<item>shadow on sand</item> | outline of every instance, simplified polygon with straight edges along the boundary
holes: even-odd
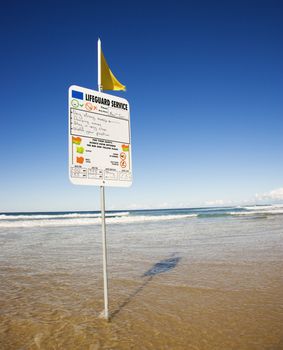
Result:
[[[154,277],[156,275],[163,273],[165,273],[175,268],[179,262],[180,262],[181,258],[180,256],[175,256],[179,253],[174,253],[168,258],[160,261],[155,264],[141,276],[143,277],[147,277],[141,285],[130,294],[118,308],[111,313],[111,318],[115,317],[126,305],[130,303],[133,298],[143,290],[146,286]]]

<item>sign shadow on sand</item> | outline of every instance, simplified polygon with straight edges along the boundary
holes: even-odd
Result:
[[[136,289],[125,299],[123,303],[118,306],[118,308],[111,313],[111,318],[115,317],[126,305],[130,303],[132,299],[142,291],[150,282],[154,277],[154,276],[171,271],[173,269],[177,266],[181,259],[181,257],[177,255],[179,253],[174,253],[168,258],[160,261],[156,263],[148,270],[141,276],[143,277],[147,277],[141,285]]]

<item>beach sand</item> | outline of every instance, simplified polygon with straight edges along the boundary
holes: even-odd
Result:
[[[101,246],[101,234],[99,226],[16,228],[2,229],[0,242],[2,246],[1,269],[1,280],[0,349],[7,349],[155,349],[217,349],[278,350],[283,348],[283,286],[282,282],[283,260],[283,215],[273,217],[249,218],[227,218],[201,219],[195,218],[149,223],[108,225],[109,287],[111,321],[107,322],[98,317],[103,308],[103,292]]]

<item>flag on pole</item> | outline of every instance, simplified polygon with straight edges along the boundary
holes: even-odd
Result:
[[[101,49],[100,50],[100,69],[101,85],[103,90],[107,90],[124,91],[126,90],[126,86],[125,86],[119,82],[110,69],[105,58],[103,53]]]

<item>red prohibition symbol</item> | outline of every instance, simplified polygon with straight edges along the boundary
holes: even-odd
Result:
[[[127,165],[125,160],[123,160],[120,162],[120,166],[123,168],[125,168]]]
[[[91,111],[93,108],[92,104],[90,102],[86,102],[85,107],[88,111]]]
[[[120,155],[121,160],[125,160],[126,158],[126,153],[124,152],[123,151]]]

